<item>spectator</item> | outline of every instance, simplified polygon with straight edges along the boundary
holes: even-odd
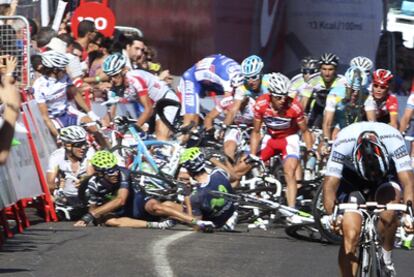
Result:
[[[78,28],[78,37],[76,40],[82,47],[82,61],[86,60],[87,56],[87,52],[88,46],[91,40],[93,40],[96,35],[96,31],[94,22],[88,20],[84,20],[79,23]]]
[[[140,68],[145,58],[145,41],[140,37],[136,35],[131,36],[125,37],[125,42],[126,42],[123,50],[122,51],[123,55],[127,58],[127,66],[129,70]]]
[[[20,96],[16,88],[13,83],[13,73],[16,67],[17,63],[17,58],[10,56],[6,57],[0,57],[0,100],[4,109],[3,116],[3,122],[0,128],[0,164],[4,164],[6,162],[10,149],[14,133],[14,127],[18,117],[20,113]]]

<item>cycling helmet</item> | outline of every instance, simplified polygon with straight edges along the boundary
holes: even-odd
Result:
[[[193,173],[197,173],[201,171],[205,168],[205,157],[204,155],[198,147],[192,147],[185,150],[184,151],[181,155],[180,159],[179,164],[183,166],[188,172]]]
[[[371,71],[373,67],[373,63],[369,58],[361,56],[358,56],[351,59],[350,64],[351,67],[358,67],[364,69],[365,72],[369,72]]]
[[[390,71],[385,69],[378,69],[374,71],[373,76],[373,83],[376,84],[384,85],[388,86],[390,83],[393,77],[394,77]]]
[[[231,81],[231,86],[234,88],[236,88],[244,84],[244,76],[240,73],[235,74],[233,77],[232,76],[230,83]]]
[[[371,131],[364,132],[358,137],[357,142],[353,151],[353,162],[358,174],[365,179],[373,182],[378,181],[386,175],[389,169],[389,165],[388,154],[384,146],[375,132]]]
[[[112,153],[108,151],[104,150],[100,150],[102,151],[98,151],[92,156],[91,163],[96,170],[99,171],[104,171],[116,167],[118,162],[116,156]]]
[[[251,55],[243,60],[242,65],[241,63],[242,72],[245,77],[249,77],[261,74],[264,64],[262,60],[259,56],[255,55]]]
[[[127,61],[126,57],[119,53],[115,53],[108,56],[104,61],[103,66],[103,70],[105,74],[109,76],[113,76],[121,72],[122,70],[125,66],[127,62]]]
[[[325,53],[323,54],[322,54],[319,60],[319,64],[322,65],[329,65],[338,66],[339,62],[339,58],[335,54],[329,53]]]
[[[60,130],[59,136],[61,140],[65,143],[70,143],[85,142],[86,140],[87,134],[83,127],[78,126],[75,125],[71,126],[65,127]]]
[[[268,82],[269,92],[270,92],[272,96],[287,96],[291,83],[288,77],[280,73],[270,73],[269,76]]]
[[[66,56],[65,54],[52,50],[44,52],[41,55],[41,61],[44,67],[49,68],[56,68],[63,69],[69,64],[69,60]]]
[[[351,66],[345,73],[345,78],[347,87],[349,87],[356,91],[360,90],[368,85],[368,78],[366,74],[364,74],[364,70],[363,68]]]
[[[312,74],[317,72],[318,70],[318,60],[317,60],[312,57],[306,57],[302,59],[301,64],[301,70],[302,74]]]

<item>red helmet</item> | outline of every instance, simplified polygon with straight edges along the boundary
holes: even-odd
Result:
[[[385,69],[378,69],[373,72],[373,83],[375,84],[384,85],[388,86],[390,83],[393,77],[394,77],[390,71]]]

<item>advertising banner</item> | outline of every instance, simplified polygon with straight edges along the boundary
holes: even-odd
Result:
[[[341,65],[340,71],[345,70],[351,58],[358,56],[365,56],[374,61],[379,41],[381,29],[383,1],[373,0],[291,0],[287,2],[287,24],[285,48],[284,73],[291,73],[299,68],[299,63],[302,58],[310,55],[318,57],[325,52],[332,52],[339,56]]]

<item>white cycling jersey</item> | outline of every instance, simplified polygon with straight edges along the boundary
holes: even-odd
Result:
[[[404,139],[399,131],[388,124],[377,122],[358,122],[350,125],[341,130],[338,134],[337,138],[334,142],[329,159],[328,158],[326,176],[332,176],[341,178],[344,165],[350,168],[355,169],[352,162],[353,151],[357,140],[360,134],[365,131],[374,131],[379,137],[388,153],[389,159],[394,161],[397,172],[412,170],[410,157]]]
[[[66,73],[61,79],[57,80],[58,79],[42,76],[35,81],[33,85],[34,95],[35,100],[39,103],[46,103],[48,109],[49,115],[53,116],[53,117],[61,115],[66,112],[69,106],[67,96],[67,87],[73,83],[70,78]]]
[[[252,97],[248,97],[249,101],[246,106],[242,111],[238,111],[236,115],[235,114],[234,122],[237,124],[244,124],[251,125],[253,124],[254,116],[254,109],[255,101]],[[234,100],[233,96],[227,96],[229,97],[224,97],[215,108],[218,112],[222,113],[230,109],[234,102]]]
[[[406,108],[413,109],[414,109],[414,93],[410,94],[410,95],[407,100]]]
[[[127,72],[126,75],[127,86],[125,90],[125,96],[128,100],[132,101],[136,100],[138,96],[148,95],[151,100],[155,103],[166,95],[171,90],[164,81],[162,81],[156,76],[146,71],[142,70],[133,70]]]
[[[87,151],[83,160],[80,164],[78,171],[76,172],[73,171],[71,165],[71,161],[66,157],[65,152],[66,151],[63,147],[54,151],[51,155],[49,159],[47,172],[54,172],[58,171],[65,176],[65,185],[63,189],[64,196],[69,196],[76,197],[78,194],[78,190],[76,186],[76,180],[78,180],[85,176],[86,174],[88,163],[91,159],[95,152],[95,151],[91,146]]]

